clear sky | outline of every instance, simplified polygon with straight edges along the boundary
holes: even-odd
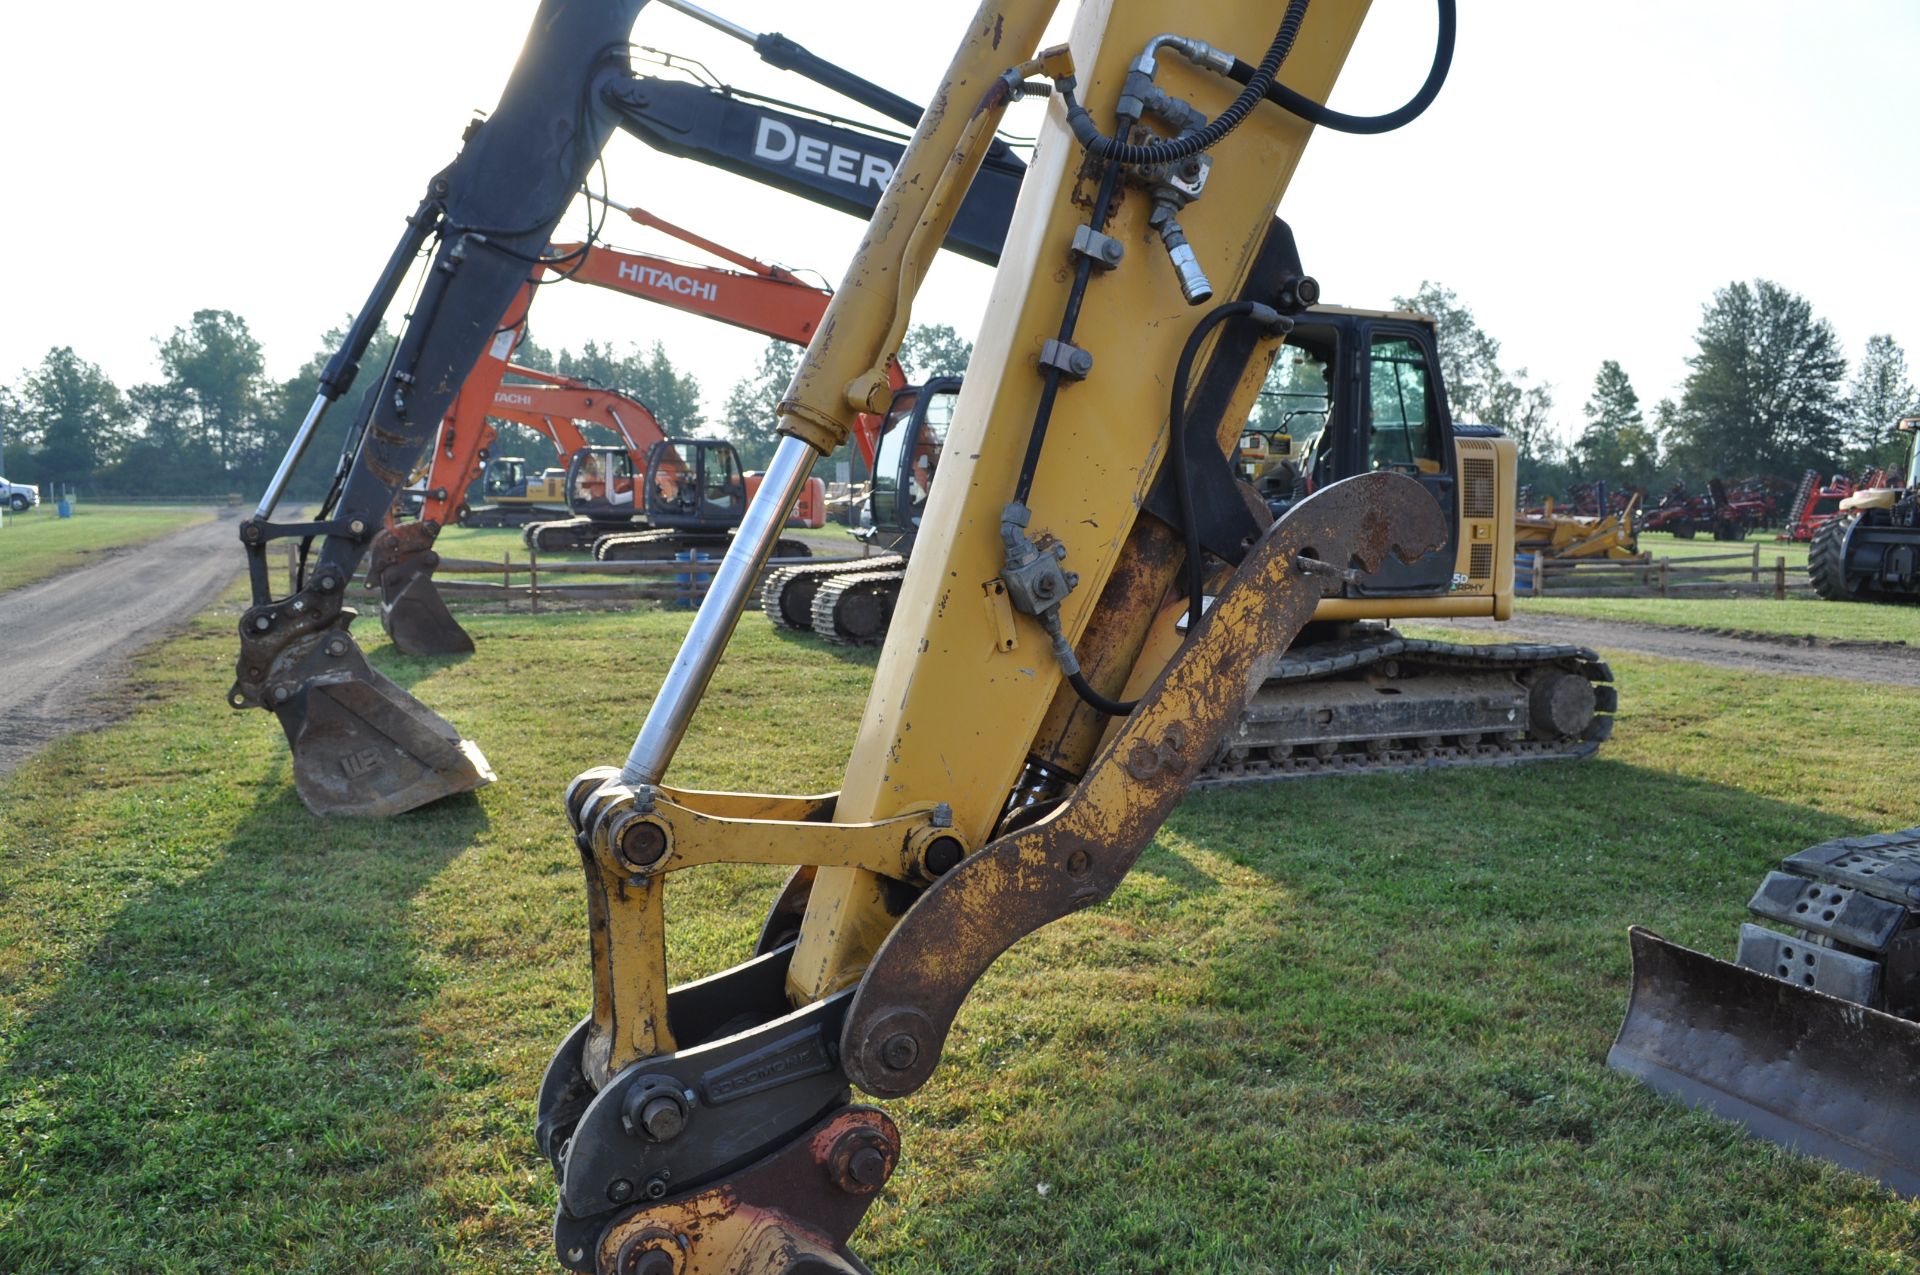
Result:
[[[1894,0],[1792,5],[1766,0],[1584,4],[1462,0],[1458,58],[1442,98],[1418,123],[1387,137],[1316,136],[1282,209],[1331,301],[1372,307],[1429,279],[1451,285],[1504,347],[1505,362],[1555,384],[1560,428],[1572,432],[1601,359],[1621,360],[1646,402],[1677,391],[1703,302],[1730,280],[1767,276],[1807,296],[1855,358],[1868,335],[1889,331],[1919,363],[1920,173],[1911,138],[1920,110],[1920,5]],[[0,376],[10,380],[54,345],[71,345],[126,386],[157,375],[154,341],[202,307],[235,310],[252,324],[276,376],[288,375],[362,299],[429,176],[450,158],[468,118],[494,104],[534,11],[534,0],[331,0],[325,5],[236,0],[96,0],[88,5],[17,3],[0,10],[0,40],[12,55],[0,86],[6,185],[0,216],[15,246],[13,303],[0,310]],[[620,138],[606,152],[612,194],[766,259],[838,277],[860,231],[854,220]],[[707,6],[754,30],[776,30],[916,101],[928,96],[973,5],[962,0],[711,1]],[[663,341],[715,404],[758,357],[760,339],[587,287],[544,289],[533,322],[544,346]],[[1363,113],[1396,106],[1423,77],[1435,23],[1431,0],[1377,0],[1333,103]],[[702,60],[725,81],[842,111],[845,104],[678,13],[643,9],[633,40]],[[932,275],[915,317],[972,332],[988,287],[987,268],[952,258]],[[613,243],[659,248],[649,233],[612,227]],[[1014,115],[1009,130],[1032,133],[1033,115]]]

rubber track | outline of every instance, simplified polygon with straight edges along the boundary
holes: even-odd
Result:
[[[1370,754],[1362,740],[1343,745],[1343,751],[1324,758],[1301,751],[1282,759],[1249,757],[1235,762],[1223,755],[1201,771],[1193,786],[1206,787],[1326,775],[1425,770],[1459,766],[1500,766],[1550,760],[1568,760],[1592,756],[1611,733],[1618,698],[1611,669],[1592,649],[1569,645],[1526,643],[1476,645],[1389,635],[1313,645],[1281,656],[1267,682],[1298,683],[1328,680],[1384,660],[1406,659],[1442,672],[1496,671],[1508,673],[1555,664],[1570,664],[1596,685],[1596,717],[1579,740],[1533,740],[1523,734],[1486,738],[1475,744],[1443,743],[1435,747],[1390,747]]]
[[[875,570],[864,565],[859,572],[832,577],[820,586],[814,597],[812,612],[814,633],[835,645],[872,646],[883,642],[892,617],[893,605],[905,576],[905,568]],[[842,599],[857,590],[871,591],[884,598],[886,619],[874,634],[862,637],[846,633],[840,626],[839,606]]]
[[[669,560],[678,549],[682,533],[669,529],[649,529],[641,531],[612,533],[599,537],[592,546],[595,561],[644,561]],[[643,553],[633,556],[613,556],[611,551],[626,548],[640,550],[659,545],[665,550],[658,555]]]
[[[769,574],[761,590],[760,601],[762,610],[776,627],[792,631],[812,631],[811,621],[805,625],[792,624],[786,617],[780,605],[780,594],[789,582],[816,577],[823,583],[835,575],[865,573],[870,571],[903,569],[906,561],[901,555],[876,555],[857,564],[830,563],[780,568]]]

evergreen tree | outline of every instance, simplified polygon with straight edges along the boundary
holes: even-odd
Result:
[[[1657,462],[1657,443],[1644,422],[1638,396],[1622,366],[1615,360],[1605,360],[1597,373],[1592,394],[1583,409],[1589,423],[1574,445],[1583,474],[1591,478],[1644,486],[1651,482]]]
[[[1904,352],[1889,334],[1871,335],[1846,396],[1846,442],[1848,467],[1854,471],[1899,465],[1904,459],[1908,439],[1894,428],[1899,420],[1920,410],[1920,395],[1910,381]]]

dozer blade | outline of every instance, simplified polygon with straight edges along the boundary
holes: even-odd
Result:
[[[350,617],[300,641],[291,676],[274,680],[298,687],[273,708],[292,748],[295,786],[307,808],[316,814],[379,817],[395,815],[494,781],[495,776],[477,746],[390,679],[370,667],[346,631]]]
[[[1630,930],[1634,977],[1628,1012],[1607,1063],[1661,1092],[1740,1124],[1761,1138],[1871,1176],[1900,1194],[1920,1195],[1920,1024],[1682,948],[1637,925]]]
[[[441,558],[429,547],[431,536],[418,533],[416,528],[431,528],[431,524],[417,523],[402,527],[398,533],[384,529],[376,537],[370,554],[369,573],[381,589],[381,623],[398,650],[410,655],[444,655],[472,653],[475,647],[471,638],[460,626],[437,591],[432,574]]]

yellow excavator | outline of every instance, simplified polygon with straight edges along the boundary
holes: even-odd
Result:
[[[900,1098],[927,1082],[965,995],[998,954],[1044,923],[1106,898],[1202,769],[1227,746],[1247,696],[1324,605],[1341,621],[1371,609],[1366,585],[1480,542],[1434,499],[1443,478],[1486,485],[1487,548],[1509,512],[1497,503],[1499,440],[1485,438],[1487,468],[1460,475],[1453,455],[1416,457],[1291,497],[1279,518],[1241,493],[1206,516],[1246,519],[1240,539],[1202,530],[1202,455],[1219,475],[1282,339],[1308,325],[1313,288],[1275,211],[1312,126],[1271,94],[1276,70],[1308,104],[1324,99],[1360,25],[1364,3],[1293,0],[1281,17],[1240,0],[1197,0],[1174,16],[1147,4],[1087,7],[1064,48],[1037,50],[1049,4],[989,3],[975,17],[781,406],[782,444],[624,764],[583,772],[564,799],[588,889],[594,1007],[559,1047],[540,1091],[538,1137],[561,1183],[555,1249],[566,1269],[651,1275],[855,1275],[847,1239],[904,1154],[894,1121],[850,1092]],[[813,462],[846,439],[856,413],[887,410],[886,360],[904,332],[914,291],[1008,100],[1032,91],[1053,99],[1017,211],[857,739],[839,791],[814,796],[697,792],[667,782],[672,759],[792,499]],[[666,887],[675,873],[723,861],[792,866],[750,958],[710,978],[673,987],[665,963]],[[1178,225],[1161,197],[1176,181]],[[1155,512],[1164,481],[1173,516]]]

